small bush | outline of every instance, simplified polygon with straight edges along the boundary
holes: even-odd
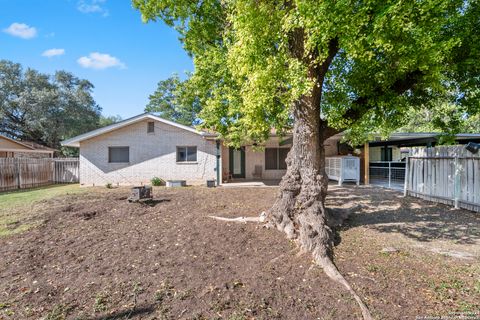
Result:
[[[158,177],[155,177],[151,179],[151,184],[154,186],[163,186],[165,185],[165,181],[162,179]]]
[[[108,189],[112,189],[113,187],[112,183],[108,183],[104,186]]]

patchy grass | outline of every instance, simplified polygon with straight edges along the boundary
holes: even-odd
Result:
[[[40,217],[43,212],[40,202],[57,197],[79,193],[86,191],[75,184],[69,184],[67,185],[55,185],[31,189],[0,193],[0,237],[22,232],[36,226],[41,221]]]

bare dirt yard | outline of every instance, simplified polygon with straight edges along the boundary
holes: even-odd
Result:
[[[280,232],[256,224],[229,223],[210,219],[209,215],[230,217],[255,216],[272,205],[277,188],[218,188],[189,187],[176,189],[154,188],[154,200],[146,203],[127,203],[128,189],[91,188],[85,191],[37,201],[27,207],[20,205],[2,209],[11,217],[17,214],[34,227],[26,231],[0,236],[0,319],[294,319],[360,319],[360,313],[356,304],[345,290],[334,283],[312,264],[310,255],[303,253]],[[333,210],[348,210],[353,214],[338,234],[335,261],[340,270],[367,304],[376,319],[414,319],[418,316],[448,315],[454,312],[480,313],[480,215],[412,198],[403,198],[400,193],[372,187],[333,187],[329,189],[328,206]],[[23,221],[17,221],[13,228],[22,226]]]

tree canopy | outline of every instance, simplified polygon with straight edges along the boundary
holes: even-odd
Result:
[[[280,134],[288,130],[293,132],[292,146],[286,160],[287,170],[280,184],[280,191],[266,218],[269,224],[286,233],[287,237],[297,240],[304,249],[311,251],[315,260],[329,276],[348,290],[360,306],[364,319],[372,319],[368,309],[332,262],[335,221],[342,223],[342,215],[325,210],[325,201],[328,185],[325,163],[324,141],[337,132],[344,131],[353,144],[363,142],[371,132],[386,134],[406,124],[417,111],[431,109],[443,103],[450,105],[463,117],[470,118],[479,113],[480,67],[477,63],[480,57],[480,2],[476,0],[425,0],[409,1],[387,0],[296,0],[278,1],[238,0],[132,0],[146,21],[160,19],[179,30],[186,50],[194,57],[195,72],[188,81],[200,100],[202,125],[218,132],[231,144],[237,146],[246,141],[258,142],[267,139],[273,127]],[[449,125],[457,126],[460,121],[450,121]]]
[[[104,116],[102,115],[99,120],[99,127],[104,127],[122,121],[122,120],[121,116],[117,115],[113,116]]]
[[[149,102],[145,109],[146,112],[152,112],[157,113],[162,117],[188,126],[195,125],[199,123],[198,115],[201,109],[199,98],[194,95],[194,92],[191,87],[192,83],[187,81],[182,81],[179,76],[175,74],[171,77],[164,80],[159,81],[156,91],[151,95],[149,97]]]
[[[291,107],[302,95],[309,95],[316,86],[321,86],[321,117],[329,127],[335,130],[346,130],[352,140],[364,140],[369,132],[388,133],[407,124],[413,111],[434,109],[440,101],[450,104],[463,115],[474,116],[479,110],[479,49],[480,3],[472,0],[372,1],[317,1],[309,0],[287,1],[255,1],[249,0],[231,1],[209,0],[200,1],[132,0],[146,21],[160,19],[178,30],[186,50],[194,57],[195,71],[189,80],[203,107],[200,116],[204,126],[215,129],[230,141],[266,139],[272,126],[281,132],[292,127]],[[320,82],[316,75],[324,66],[326,73]]]
[[[29,140],[55,148],[59,148],[62,140],[88,131],[97,128],[99,124],[101,108],[95,102],[91,94],[93,86],[89,81],[78,78],[66,71],[58,71],[53,75],[44,74],[29,68],[24,70],[20,64],[0,59],[0,133],[19,140]]]

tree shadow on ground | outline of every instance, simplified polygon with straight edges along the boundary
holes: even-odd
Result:
[[[412,197],[403,197],[402,193],[381,188],[369,187],[353,188],[347,187],[330,190],[327,199],[327,206],[334,216],[350,214],[342,228],[352,228],[361,226],[385,233],[399,233],[420,242],[428,242],[436,240],[448,240],[458,244],[473,245],[480,245],[480,214],[464,210],[456,210],[449,206],[435,203]]]

